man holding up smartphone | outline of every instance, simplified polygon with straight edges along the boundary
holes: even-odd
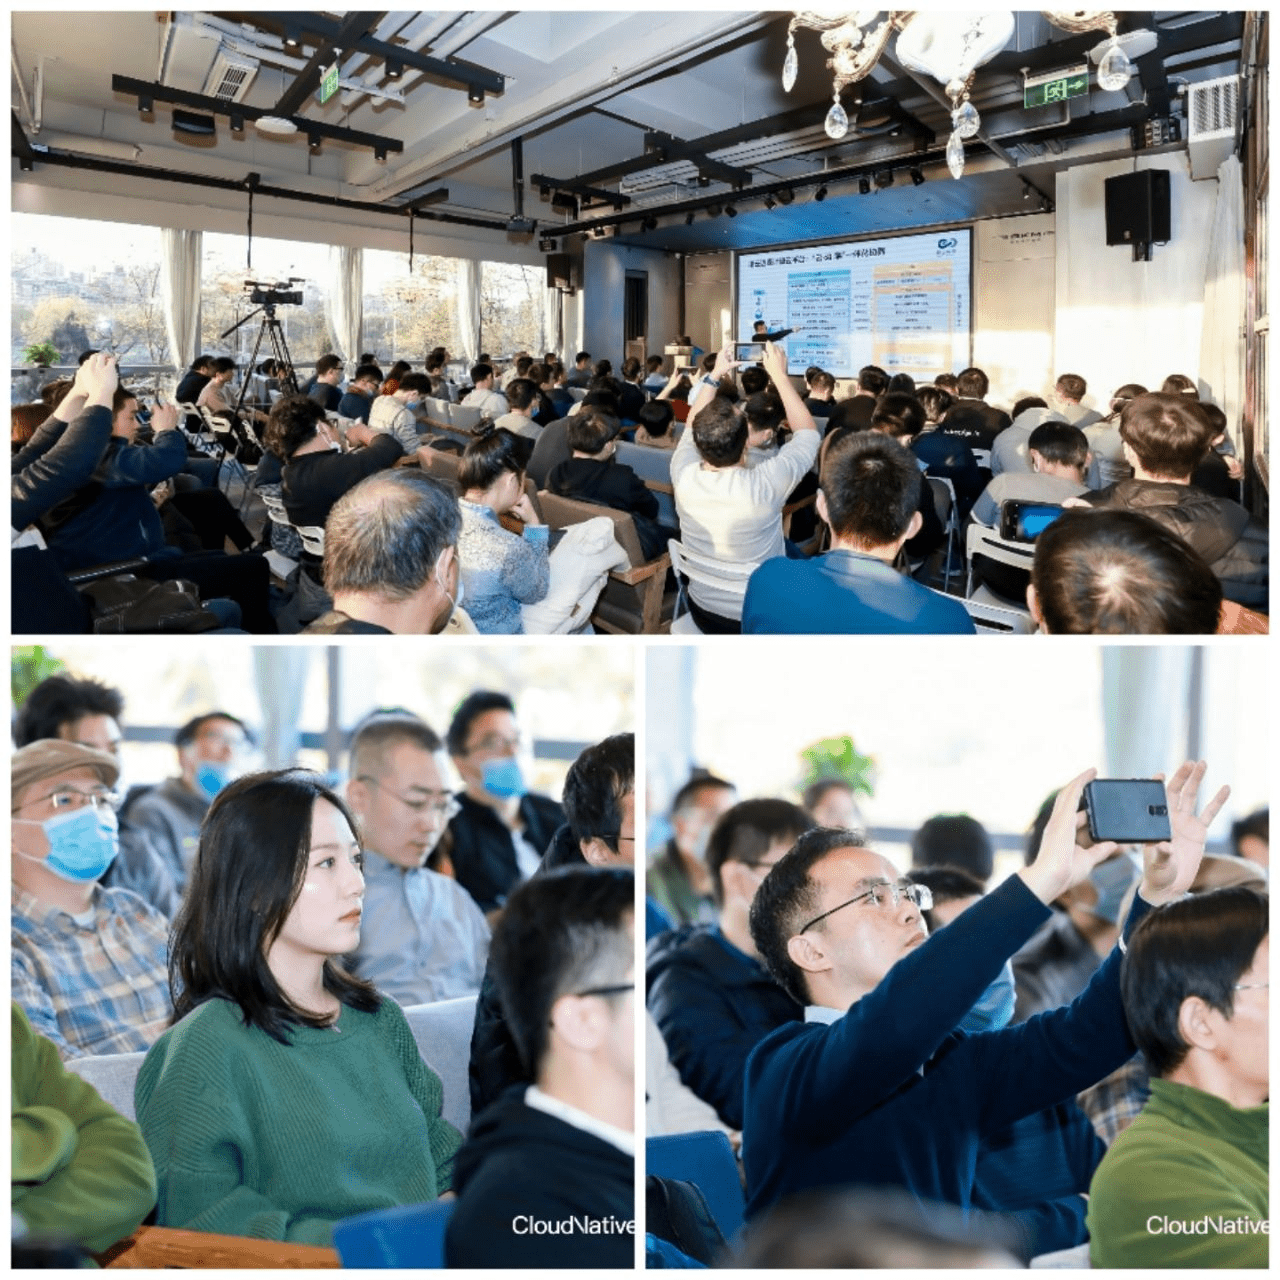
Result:
[[[743,1152],[750,1217],[784,1196],[807,1188],[854,1183],[901,1187],[921,1199],[970,1208],[976,1152],[983,1136],[1068,1097],[1102,1078],[1134,1054],[1119,994],[1120,951],[1115,949],[1076,1003],[1004,1030],[970,1035],[954,1030],[1010,957],[1048,915],[1048,905],[1117,850],[1111,841],[1083,847],[1077,836],[1086,820],[1078,808],[1092,769],[1062,788],[1047,825],[1038,858],[930,939],[920,916],[928,891],[900,879],[894,866],[848,832],[821,829],[805,834],[764,880],[750,913],[753,940],[774,977],[807,1008],[805,1022],[781,1027],[759,1045],[747,1061]],[[1192,883],[1203,853],[1207,829],[1230,793],[1224,786],[1198,815],[1195,800],[1207,766],[1188,762],[1166,784],[1172,838],[1144,846],[1144,875],[1125,929],[1131,929],[1149,908],[1180,897]]]

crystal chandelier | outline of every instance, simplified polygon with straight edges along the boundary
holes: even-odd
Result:
[[[798,79],[799,65],[794,32],[801,27],[819,31],[821,45],[831,55],[826,64],[833,73],[833,101],[825,120],[825,131],[834,141],[845,137],[851,124],[841,101],[842,90],[868,76],[884,52],[895,30],[899,33],[894,56],[908,70],[934,78],[943,85],[951,107],[952,130],[946,150],[947,165],[955,179],[964,172],[964,142],[978,135],[982,121],[970,98],[976,71],[1004,48],[1015,33],[1015,17],[1011,11],[961,13],[948,11],[860,11],[836,15],[801,10],[789,21],[781,84],[789,93]],[[1112,38],[1098,65],[1098,85],[1105,90],[1122,89],[1133,69],[1118,40],[1113,11],[1043,11],[1048,22],[1073,34],[1104,29]]]

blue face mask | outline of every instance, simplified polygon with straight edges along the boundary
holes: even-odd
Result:
[[[1011,962],[1006,961],[1000,973],[961,1021],[958,1028],[969,1033],[1001,1029],[1008,1025],[1014,1013],[1016,992]]]
[[[519,761],[513,757],[502,757],[486,761],[482,768],[482,786],[491,795],[501,799],[517,798],[525,795],[528,789]]]
[[[1091,909],[1093,915],[1113,925],[1118,923],[1122,904],[1128,890],[1139,874],[1134,862],[1125,854],[1100,864],[1091,871],[1089,879],[1098,894],[1098,901]]]
[[[202,762],[195,774],[194,783],[197,790],[207,799],[212,801],[231,779],[232,775],[230,769],[225,765],[209,762]]]
[[[115,859],[118,847],[116,814],[110,808],[87,805],[70,813],[58,814],[38,824],[44,831],[50,847],[48,857],[40,859],[14,849],[22,858],[41,863],[62,879],[76,883],[92,882],[100,879]]]

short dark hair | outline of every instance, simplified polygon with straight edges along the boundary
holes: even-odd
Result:
[[[364,380],[381,383],[383,379],[382,371],[376,364],[366,363],[358,366],[355,371],[352,381],[356,382]]]
[[[377,365],[377,357],[375,352],[361,352],[358,357],[358,364],[363,365]]]
[[[989,390],[989,380],[987,375],[981,368],[971,367],[962,371],[957,377],[957,391],[961,398],[983,399]]]
[[[1121,439],[1132,448],[1144,470],[1156,476],[1182,480],[1188,478],[1207,453],[1216,431],[1196,401],[1176,394],[1151,393],[1130,399],[1124,406],[1120,420]]]
[[[517,357],[514,366],[518,376],[524,377],[533,366],[535,362],[533,356],[525,354]]]
[[[676,792],[671,803],[670,811],[673,816],[691,806],[702,789],[710,789],[736,791],[735,784],[708,771],[702,770],[693,772],[690,777]]]
[[[379,763],[388,747],[406,741],[426,752],[433,754],[443,749],[442,741],[432,728],[418,716],[403,710],[379,710],[367,714],[353,729],[349,739],[349,759],[348,772],[353,779],[374,766],[375,757]]]
[[[985,883],[968,871],[954,866],[932,865],[923,867],[912,867],[908,873],[908,880],[930,889],[935,907],[970,897],[981,897],[985,892]],[[933,910],[922,910],[921,914],[930,933],[934,932],[937,926]]]
[[[521,376],[514,379],[507,385],[506,394],[510,408],[514,410],[522,410],[528,408],[538,397],[538,386],[529,378]]]
[[[669,429],[674,418],[674,409],[669,400],[650,400],[641,407],[637,415],[638,422],[651,438],[659,438],[665,435]]]
[[[940,422],[953,405],[955,398],[949,391],[936,385],[925,385],[917,388],[916,397],[929,421]]]
[[[356,833],[357,823],[344,801],[316,774],[299,768],[252,774],[230,783],[214,800],[204,820],[186,894],[174,924],[169,963],[169,979],[175,1024],[200,1004],[217,997],[237,1004],[246,1025],[255,1026],[288,1045],[291,1026],[324,1026],[329,1021],[293,1006],[272,973],[265,956],[301,893],[309,859],[312,816],[317,800],[330,802]],[[323,987],[345,1004],[371,1013],[382,1001],[373,986],[346,973],[331,957],[323,966]]]
[[[812,819],[798,806],[782,799],[762,798],[740,801],[721,816],[710,833],[704,860],[711,877],[713,897],[717,906],[723,905],[724,895],[721,873],[724,863],[731,861],[754,865],[767,854],[770,846],[781,839],[792,843],[813,826]]]
[[[407,372],[399,378],[397,389],[401,391],[415,391],[425,394],[432,390],[432,384],[428,375],[420,372]]]
[[[1077,402],[1082,400],[1087,391],[1087,384],[1084,378],[1076,374],[1067,373],[1060,376],[1056,382],[1056,388],[1064,397]]]
[[[398,380],[411,370],[411,366],[409,362],[402,360],[397,360],[393,364],[388,374],[388,380]]]
[[[466,743],[472,723],[483,714],[496,710],[503,710],[515,714],[516,708],[510,696],[502,692],[487,690],[476,690],[466,696],[455,710],[446,734],[446,746],[451,755],[460,757],[467,753]]]
[[[124,709],[124,698],[118,690],[100,681],[57,674],[46,678],[33,688],[18,711],[13,728],[14,744],[20,748],[38,740],[58,738],[62,727],[88,716],[101,715],[119,721]]]
[[[236,370],[236,362],[232,359],[228,357],[218,357],[213,362],[213,369],[215,374],[230,372]]]
[[[318,358],[315,366],[317,378],[343,366],[343,361],[341,357],[333,353],[328,353]]]
[[[634,875],[629,869],[568,866],[532,877],[512,893],[493,932],[488,966],[500,1004],[528,1080],[535,1078],[548,1047],[552,1010],[558,998],[593,988],[621,984],[633,966],[632,945],[626,929],[627,918],[633,915]]]
[[[769,385],[769,376],[761,366],[751,365],[740,371],[740,382],[744,396],[751,397],[766,390]]]
[[[638,379],[644,367],[639,359],[633,356],[624,360],[621,370],[624,380],[631,381]]]
[[[1131,1034],[1154,1076],[1166,1077],[1184,1061],[1190,1049],[1177,1028],[1182,1001],[1195,995],[1229,1019],[1234,1011],[1234,987],[1252,964],[1259,946],[1268,935],[1268,895],[1250,886],[1234,886],[1184,898],[1153,909],[1134,929],[1120,968],[1121,999]]]
[[[697,416],[693,420],[692,428],[694,444],[703,460],[713,466],[721,467],[733,465],[742,457],[748,433],[747,421],[734,405],[721,396],[711,396],[708,403],[698,406]]]
[[[478,363],[470,368],[470,377],[473,385],[492,377],[494,371],[491,365],[484,363]]]
[[[1053,634],[1214,634],[1218,626],[1223,591],[1219,579],[1189,545],[1148,517],[1132,510],[1070,510],[1051,523],[1036,540],[1031,580],[1046,627]]]
[[[330,595],[343,591],[371,592],[393,601],[408,599],[429,582],[441,554],[459,541],[461,517],[457,498],[448,486],[413,469],[393,468],[375,473],[354,486],[335,503],[326,522],[323,581]]]
[[[1148,394],[1148,389],[1140,384],[1125,384],[1117,389],[1111,398],[1110,405],[1112,410],[1111,417],[1116,416],[1123,408],[1124,404],[1135,397]]]
[[[923,407],[913,395],[897,392],[887,392],[878,398],[872,412],[870,421],[872,429],[884,429],[885,433],[896,439],[903,437],[915,437],[923,429],[925,418]]]
[[[944,372],[935,376],[934,385],[950,392],[954,395],[958,393],[958,379],[956,375],[948,372]]]
[[[325,411],[319,403],[309,397],[297,395],[284,395],[271,407],[264,433],[264,440],[268,449],[284,462],[288,461],[297,449],[314,439],[317,427],[325,418]]]
[[[922,480],[914,455],[896,441],[879,433],[851,432],[833,442],[822,465],[821,486],[833,532],[840,537],[853,539],[866,547],[888,546],[901,537],[919,506]]]
[[[619,417],[619,402],[617,394],[613,390],[594,389],[589,391],[580,402],[579,413],[591,408],[596,408],[615,419]]]
[[[634,733],[622,733],[607,738],[583,750],[566,773],[561,801],[569,827],[578,841],[600,838],[617,854],[622,819],[620,805],[623,797],[634,790],[635,762]]]
[[[567,420],[566,440],[571,450],[594,456],[599,454],[615,436],[615,420],[607,415],[594,411],[578,412]]]
[[[1174,374],[1166,377],[1161,387],[1161,393],[1186,396],[1198,400],[1199,396],[1198,388],[1194,380],[1185,375]]]
[[[851,397],[834,402],[827,416],[824,439],[833,439],[839,434],[854,431],[866,431],[869,420],[863,417],[865,398]]]
[[[118,385],[113,393],[112,402],[112,414],[113,418],[121,412],[130,401],[135,402],[139,399],[137,392],[125,385]]]
[[[750,934],[764,963],[775,980],[802,1006],[810,1003],[806,974],[790,957],[786,945],[817,907],[819,896],[818,888],[810,876],[811,867],[836,849],[866,847],[862,834],[852,830],[836,828],[810,828],[798,838],[794,846],[769,872],[758,889],[749,913]]]
[[[835,378],[828,372],[821,369],[815,372],[810,382],[810,387],[814,390],[819,390],[834,391],[835,385]]]
[[[253,733],[247,725],[236,716],[221,710],[214,710],[192,718],[179,728],[174,737],[174,746],[180,749],[192,744],[204,726],[211,721],[221,720],[237,725],[251,745],[254,740]]]
[[[785,412],[779,399],[765,392],[752,395],[742,407],[749,428],[753,430],[776,430],[785,417]]]
[[[858,385],[861,390],[876,396],[882,395],[888,386],[889,376],[880,366],[868,365],[860,369],[857,377]]]
[[[474,437],[465,449],[459,466],[457,480],[463,493],[472,490],[486,490],[505,473],[525,474],[534,442],[526,437],[519,436],[505,428],[499,428]]]
[[[1027,440],[1028,451],[1035,450],[1049,463],[1083,469],[1087,463],[1089,451],[1089,442],[1084,432],[1078,427],[1059,421],[1051,420],[1042,423],[1033,430]]]
[[[203,353],[194,358],[189,371],[194,372],[199,372],[212,366],[215,358],[211,354]]]
[[[1013,406],[1010,412],[1011,421],[1016,421],[1023,413],[1032,408],[1048,409],[1049,407],[1046,400],[1039,396],[1032,395],[1020,398]]]
[[[661,370],[664,363],[664,357],[657,355],[649,355],[646,359],[645,364],[646,370],[651,373]]]
[[[912,867],[951,866],[966,871],[985,884],[993,872],[993,849],[989,835],[981,823],[967,814],[942,814],[928,818],[912,836]]]
[[[591,357],[590,353],[585,351],[579,351],[575,357],[575,364],[580,365],[585,361],[590,361]]]
[[[846,792],[851,796],[855,795],[854,787],[842,777],[827,776],[820,778],[806,787],[802,794],[801,801],[803,808],[811,814],[816,806],[828,792],[839,789]]]
[[[1245,838],[1252,837],[1269,844],[1269,808],[1263,807],[1233,822],[1231,829],[1231,839],[1234,852],[1239,856],[1243,856],[1240,852],[1241,843]],[[24,745],[20,741],[19,746]]]
[[[905,394],[911,396],[916,396],[916,384],[914,378],[906,373],[900,372],[891,376],[886,391],[891,394]]]

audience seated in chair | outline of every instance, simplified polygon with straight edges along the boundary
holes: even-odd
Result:
[[[434,635],[446,630],[467,631],[460,609],[458,542],[461,520],[457,499],[446,485],[414,470],[399,468],[374,474],[358,483],[334,504],[325,527],[324,582],[333,602],[332,608],[305,628],[307,634],[367,634]]]
[[[534,418],[540,407],[537,385],[531,379],[521,376],[512,380],[504,389],[509,409],[498,416],[494,423],[495,427],[508,429],[515,434],[535,439],[540,435],[539,427]]]
[[[441,1118],[441,1080],[422,1060],[400,1006],[339,967],[339,958],[359,945],[363,888],[354,818],[338,796],[305,770],[247,775],[221,793],[210,810],[185,907],[176,922],[170,966],[177,1020],[146,1056],[136,1086],[138,1120],[158,1170],[158,1225],[320,1245],[330,1243],[334,1222],[357,1213],[433,1199],[449,1188],[460,1134]]]
[[[1252,887],[1220,889],[1168,905],[1153,913],[1132,936],[1120,979],[1125,1011],[1134,1039],[1152,1070],[1150,1101],[1106,1154],[1091,1186],[1088,1219],[1091,1261],[1095,1267],[1152,1267],[1265,1268],[1268,1263],[1268,896]]]
[[[367,420],[371,431],[383,432],[399,441],[405,457],[410,457],[422,444],[415,413],[425,397],[430,394],[430,381],[427,375],[405,371],[397,380],[395,390],[377,397],[370,407]]]
[[[491,365],[482,361],[471,368],[470,373],[473,389],[460,401],[463,406],[478,409],[483,417],[494,422],[508,411],[508,401],[502,393],[494,389],[495,375]]]
[[[16,750],[11,758],[12,822],[11,994],[37,1033],[51,1041],[63,1060],[87,1054],[128,1053],[148,1048],[160,1036],[172,1012],[166,966],[169,927],[166,918],[129,890],[103,888],[99,881],[117,853],[117,826],[111,803],[119,769],[114,756],[59,739],[42,739]]]
[[[475,1119],[455,1165],[459,1201],[446,1232],[446,1263],[451,1267],[551,1268],[631,1266],[634,1246],[634,877],[629,869],[568,868],[537,877],[513,893],[494,932],[491,973],[530,1084],[517,1084]],[[570,1234],[539,1233],[535,1224],[572,1218],[592,1223],[588,1229]]]
[[[743,629],[747,634],[973,633],[973,624],[962,604],[930,591],[892,568],[904,545],[920,529],[920,489],[924,483],[916,458],[895,441],[877,432],[852,432],[837,439],[827,450],[818,497],[818,515],[832,527],[832,549],[807,561],[779,557],[766,561],[750,578],[743,611]]]
[[[14,745],[19,749],[42,739],[59,739],[111,755],[119,766],[122,734],[119,722],[125,706],[121,691],[98,681],[59,674],[48,677],[31,690],[19,710],[13,726]],[[118,853],[99,881],[104,888],[130,889],[167,918],[173,918],[180,904],[180,894],[168,863],[153,846],[148,833],[123,816],[117,818]]]
[[[706,864],[706,854],[711,832],[719,818],[737,802],[737,792],[731,782],[704,771],[697,771],[676,791],[669,816],[672,834],[660,852],[651,859],[646,878],[647,893],[677,926],[700,923],[713,924],[718,916],[710,871]]]
[[[1050,418],[1032,429],[1027,436],[1028,469],[1005,469],[995,476],[973,506],[973,520],[990,527],[998,527],[1002,502],[1010,500],[1058,505],[1069,498],[1078,497],[1088,492],[1085,481],[1090,459],[1087,440],[1082,429]],[[1016,422],[999,438],[1019,429]]]
[[[342,397],[342,393],[339,385],[343,378],[344,366],[340,357],[332,353],[328,353],[317,359],[315,376],[303,387],[303,393],[320,406],[325,413],[337,411]]]
[[[635,443],[665,450],[674,449],[676,442],[672,427],[674,420],[674,409],[668,400],[650,400],[638,412],[638,425],[635,432]]]
[[[1067,510],[1037,537],[1027,606],[1044,632],[1051,634],[1214,634],[1219,628],[1223,605],[1222,583],[1194,550],[1171,531],[1137,510]]]
[[[939,866],[958,868],[977,880],[984,890],[994,871],[994,853],[990,837],[982,823],[967,814],[936,814],[925,820],[911,837],[911,866],[913,870]]]
[[[956,400],[941,425],[941,430],[964,441],[974,449],[991,450],[998,434],[1011,424],[1010,414],[986,403],[989,386],[988,376],[982,369],[971,367],[958,374],[956,382]]]
[[[34,1031],[18,1003],[11,1004],[11,1142],[12,1146],[11,1203],[15,1245],[24,1235],[67,1237],[91,1252],[103,1251],[132,1232],[156,1203],[156,1176],[149,1153],[136,1124],[119,1115],[89,1084],[62,1066],[56,1046]]]
[[[375,363],[363,363],[358,366],[352,379],[338,404],[336,412],[341,417],[369,424],[372,406],[383,381],[382,372]]]
[[[600,390],[587,393],[579,403],[571,405],[565,416],[547,425],[539,434],[528,464],[528,472],[539,488],[546,488],[550,472],[555,466],[571,457],[572,451],[567,438],[567,430],[570,419],[579,413],[594,409],[616,420],[619,414],[617,396],[612,391]]]
[[[743,1074],[749,1053],[765,1036],[784,1023],[803,1019],[804,1009],[767,973],[752,939],[748,922],[751,903],[764,876],[812,824],[801,808],[783,800],[765,798],[742,801],[722,815],[711,833],[705,856],[719,913],[715,926],[690,925],[664,934],[651,945],[646,956],[646,1002],[656,1021],[681,1080],[700,1098],[714,1107],[722,1122],[734,1131],[743,1128]]]
[[[375,713],[358,724],[351,737],[347,801],[362,826],[365,888],[360,944],[351,957],[351,971],[405,1007],[479,994],[491,934],[483,914],[459,882],[426,867],[426,862],[459,806],[446,787],[447,768],[443,742],[425,722],[408,713]]]

